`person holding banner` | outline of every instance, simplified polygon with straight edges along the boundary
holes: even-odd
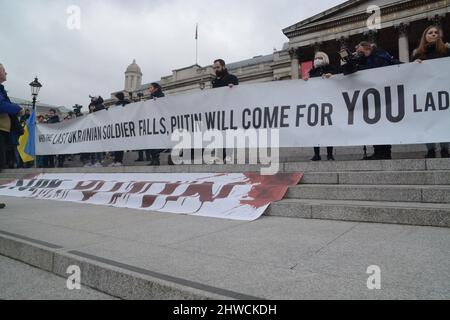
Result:
[[[213,64],[213,68],[216,74],[216,78],[212,82],[212,88],[214,89],[223,87],[227,87],[232,88],[235,86],[239,85],[239,79],[234,75],[229,73],[224,60],[222,59],[216,59]],[[223,150],[223,162],[225,163],[227,162],[226,147]],[[219,160],[221,159],[216,159]]]
[[[50,109],[48,114],[46,123],[51,124],[55,124],[60,122],[60,119],[55,109]],[[44,158],[44,168],[55,168],[55,156],[53,155],[45,155]]]
[[[222,59],[218,59],[214,61],[213,68],[216,74],[216,78],[212,81],[212,87],[214,88],[227,87],[227,86],[231,88],[232,87],[236,85],[239,85],[239,81],[237,77],[236,76],[229,73],[224,60]]]
[[[320,77],[327,79],[331,78],[333,75],[337,73],[337,70],[330,65],[330,61],[329,57],[326,53],[318,51],[315,55],[314,60],[314,64],[313,68],[307,74],[304,80],[307,81],[311,78],[315,78]],[[310,160],[316,162],[321,160],[320,147],[314,147],[314,157]],[[333,155],[334,147],[327,147],[327,157],[328,161],[334,161],[335,159]]]
[[[450,44],[443,41],[443,33],[442,29],[436,26],[429,26],[423,33],[420,43],[419,47],[414,50],[412,56],[412,60],[418,63],[422,63],[424,60],[428,60],[446,57],[450,57]],[[429,159],[436,158],[436,143],[431,143],[427,145],[428,152],[425,158]],[[450,143],[441,143],[441,158],[450,158],[449,147],[450,147]]]
[[[393,56],[383,49],[379,48],[374,44],[366,41],[364,41],[357,44],[355,53],[354,53],[343,59],[343,64],[342,66],[343,74],[346,75],[360,71],[365,70],[389,66],[401,63],[393,57]],[[364,158],[364,160],[388,160],[392,159],[392,152],[391,154],[392,146],[390,145],[378,145],[374,147],[374,155]]]
[[[96,97],[90,96],[91,100],[91,102],[89,106],[89,110],[90,114],[101,111],[106,109],[103,103],[104,103],[104,99],[100,96]],[[88,163],[83,167],[103,167],[102,163],[103,161],[103,152],[98,152],[94,153],[90,153],[90,163]]]
[[[119,167],[123,166],[124,151],[118,151],[114,152],[114,158],[113,163],[108,167]],[[126,100],[123,92],[120,92],[115,95],[115,96],[118,100],[115,104],[115,106],[119,106],[124,107],[129,104],[130,104],[130,101]]]
[[[156,83],[151,83],[150,88],[149,86],[150,95],[149,99],[155,100],[155,102],[158,98],[162,98],[166,96],[165,95],[160,84]],[[165,150],[157,149],[148,150],[148,151],[151,157],[151,162],[147,165],[150,166],[160,166],[160,154]]]

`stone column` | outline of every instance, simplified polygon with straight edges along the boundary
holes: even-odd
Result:
[[[291,57],[291,75],[293,80],[295,79],[299,79],[300,77],[300,69],[299,58],[297,52],[298,49],[296,48],[291,48],[289,52],[289,53]]]
[[[399,39],[398,37],[399,53],[399,60],[404,63],[410,62],[409,37],[408,39],[408,25],[403,23],[396,27],[397,31],[398,29],[398,33]]]

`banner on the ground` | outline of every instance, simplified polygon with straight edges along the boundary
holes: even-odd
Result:
[[[43,155],[132,150],[173,148],[179,145],[179,138],[172,134],[182,130],[201,133],[195,137],[196,148],[209,146],[213,130],[243,137],[247,133],[240,130],[255,130],[259,140],[270,129],[279,130],[279,142],[271,140],[271,147],[352,146],[386,144],[413,144],[450,141],[450,57],[418,63],[412,63],[358,72],[347,76],[337,75],[329,79],[291,80],[238,86],[202,91],[131,104],[124,107],[118,106],[73,120],[57,124],[38,124],[36,138],[37,154]],[[232,149],[234,140],[230,138],[225,141],[227,148]]]
[[[29,176],[22,179],[1,183],[0,188],[0,195],[45,200],[53,200],[136,209],[160,212],[192,215],[237,220],[253,221],[260,217],[266,210],[271,203],[282,199],[290,186],[298,185],[302,177],[302,173],[282,173],[270,176],[263,176],[257,173],[208,174],[203,173],[181,174],[121,174],[42,174]]]

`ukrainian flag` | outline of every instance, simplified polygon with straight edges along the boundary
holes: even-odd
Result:
[[[33,161],[36,154],[35,149],[35,125],[36,127],[35,118],[35,112],[34,109],[32,113],[26,124],[24,129],[24,133],[19,139],[19,143],[18,150],[21,157],[24,163]]]

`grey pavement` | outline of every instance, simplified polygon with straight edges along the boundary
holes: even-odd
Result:
[[[7,300],[113,300],[118,299],[113,297],[81,285],[81,290],[71,290],[67,289],[66,282],[68,280],[48,272],[38,269],[15,260],[10,259],[0,255],[0,299]]]
[[[122,266],[137,273],[156,274],[178,285],[198,287],[206,286],[209,293],[220,292],[233,292],[228,297],[241,295],[267,299],[450,299],[450,229],[429,227],[376,224],[277,217],[265,217],[253,222],[231,221],[225,220],[69,203],[15,198],[2,198],[7,204],[7,208],[0,211],[0,237],[16,237],[31,243],[35,240],[52,244],[56,253],[91,257],[111,264],[113,269]],[[97,269],[85,267],[82,272],[92,273],[85,275],[106,292],[110,286],[116,286],[111,292],[121,292],[119,283],[130,275],[123,275],[116,283],[101,284],[102,274]],[[373,265],[380,266],[382,290],[367,290],[367,268]],[[145,291],[141,291],[141,296],[123,294],[123,298],[146,298]],[[0,280],[0,292],[5,291],[10,281]],[[21,283],[19,278],[12,282]]]

